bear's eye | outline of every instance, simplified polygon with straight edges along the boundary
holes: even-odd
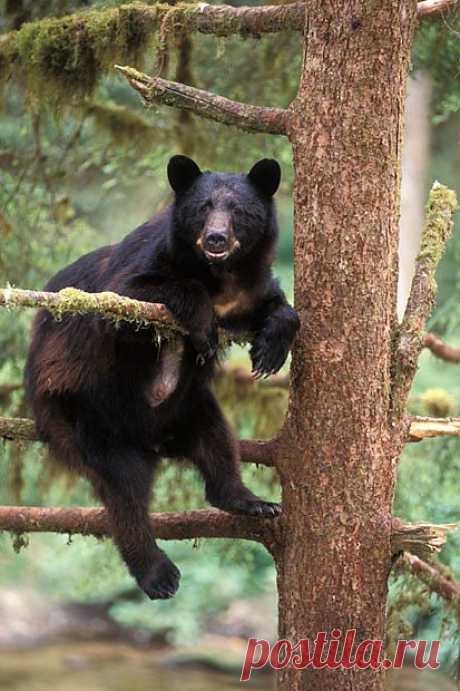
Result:
[[[241,213],[242,209],[242,208],[236,201],[232,200],[228,203],[228,208],[233,214],[237,214]]]
[[[201,205],[200,209],[202,210],[200,211],[206,211],[210,210],[213,206],[212,200],[209,199],[209,200],[204,201]]]

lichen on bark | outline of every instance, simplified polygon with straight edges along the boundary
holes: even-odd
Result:
[[[453,228],[453,215],[458,207],[457,198],[455,192],[435,181],[430,192],[426,208],[426,219],[422,235],[420,251],[416,261],[415,272],[407,305],[393,357],[392,372],[392,403],[393,415],[398,418],[403,415],[411,385],[417,369],[418,358],[424,344],[426,322],[432,310],[437,290],[435,273]]]
[[[446,243],[452,233],[453,225],[452,215],[458,208],[456,193],[452,190],[436,181],[435,181],[432,187],[426,207],[426,219],[421,241],[421,247],[418,259],[419,262],[423,260],[427,264],[427,268],[431,269],[434,272],[443,254]]]

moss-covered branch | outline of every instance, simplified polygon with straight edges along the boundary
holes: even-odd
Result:
[[[226,538],[249,539],[269,544],[273,542],[271,522],[260,518],[235,515],[214,509],[172,513],[151,513],[152,525],[156,536],[161,539]],[[81,508],[0,506],[0,531],[9,531],[20,534],[34,532],[45,532],[90,535],[101,537],[109,536],[109,527],[105,510],[100,508]]]
[[[153,78],[130,67],[116,66],[116,69],[126,77],[132,87],[139,92],[146,105],[158,103],[183,110],[192,112],[202,117],[228,125],[232,125],[249,132],[263,132],[271,134],[286,134],[289,111],[283,108],[261,107],[239,102],[196,88],[157,77]]]
[[[220,36],[240,35],[258,37],[262,34],[283,31],[302,31],[304,26],[305,3],[299,2],[289,4],[240,7],[202,3],[178,3],[173,5],[159,2],[150,5],[135,2],[115,8],[93,10],[26,23],[17,31],[13,31],[0,37],[0,84],[12,79],[25,85],[28,90],[42,100],[46,97],[56,105],[76,103],[93,92],[101,76],[112,70],[115,63],[125,63],[141,67],[143,58],[156,32],[161,31],[163,40],[169,33],[193,31]],[[426,0],[418,4],[420,17],[430,15],[454,4],[456,0]]]
[[[425,325],[433,307],[436,291],[435,272],[453,228],[452,216],[457,208],[457,200],[455,192],[435,181],[430,193],[426,210],[426,220],[422,235],[420,252],[417,258],[414,276],[393,359],[393,376],[392,399],[394,415],[398,418],[403,414],[411,385],[417,369],[418,358],[424,344]]]
[[[24,24],[19,30],[0,37],[0,84],[13,78],[42,100],[46,98],[57,104],[79,103],[82,98],[92,93],[102,75],[112,70],[115,63],[129,64],[141,67],[143,58],[156,32],[161,29],[162,40],[166,39],[168,33],[191,31],[226,36],[237,34],[256,37],[263,33],[302,29],[305,7],[303,3],[254,7],[235,7],[202,3],[152,4],[133,3],[114,8],[87,11],[57,18],[50,18]]]
[[[160,329],[185,333],[183,329],[175,322],[165,305],[161,304],[143,302],[124,297],[112,292],[89,293],[73,288],[65,288],[57,293],[10,288],[0,289],[0,306],[8,308],[34,308],[41,307],[49,310],[58,319],[67,313],[84,314],[99,314],[113,320],[118,321],[122,320],[137,323],[141,325],[151,324]]]
[[[0,37],[0,85],[14,78],[15,84],[21,83],[42,102],[45,98],[56,105],[80,104],[82,98],[92,93],[102,75],[112,70],[115,63],[129,64],[140,68],[145,54],[156,32],[160,32],[163,43],[168,35],[194,31],[219,36],[236,35],[258,37],[263,34],[284,31],[302,31],[304,26],[305,3],[236,7],[225,5],[211,5],[206,3],[148,4],[134,2],[116,8],[96,9],[56,18],[48,18],[23,24],[21,28]],[[455,0],[426,0],[419,3],[419,17],[428,16],[454,4]]]

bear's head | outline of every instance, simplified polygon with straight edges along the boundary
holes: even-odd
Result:
[[[277,160],[263,159],[256,163],[247,174],[203,172],[192,159],[179,155],[171,158],[168,165],[168,179],[175,194],[174,213],[174,240],[193,252],[195,256],[211,265],[233,266],[244,259],[275,242],[277,233],[276,217],[272,199],[280,183],[281,171]]]

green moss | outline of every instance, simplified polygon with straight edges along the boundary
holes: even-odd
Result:
[[[58,306],[52,308],[48,307],[56,319],[60,319],[64,313],[72,312],[79,314],[106,312],[105,316],[116,322],[122,321],[126,321],[139,324],[140,327],[149,323],[144,317],[142,313],[142,307],[137,301],[124,297],[120,313],[120,296],[113,292],[107,291],[95,294],[86,293],[83,291],[69,287],[59,291],[60,302]]]
[[[167,49],[169,37],[186,31],[188,18],[199,10],[197,2],[173,4],[161,3],[148,4],[135,2],[115,8],[92,10],[68,16],[49,18],[23,24],[18,31],[9,33],[0,39],[0,87],[12,77],[34,95],[56,107],[68,104],[74,105],[93,93],[102,75],[112,70],[115,63],[130,64],[142,68],[144,56],[154,34],[159,28],[159,60]]]
[[[22,533],[11,533],[12,541],[12,545],[15,552],[18,553],[23,549],[29,546],[29,538],[26,534]]]
[[[431,190],[426,208],[426,219],[422,237],[419,259],[424,261],[428,266],[427,268],[434,271],[442,256],[446,242],[449,238],[451,234],[453,226],[452,215],[457,210],[458,206],[457,198],[455,192],[435,181]]]
[[[425,414],[436,417],[446,417],[454,415],[456,410],[456,402],[454,397],[445,389],[438,387],[426,389],[420,396],[420,400]]]
[[[60,18],[52,18],[24,24],[20,30],[7,36],[0,44],[0,81],[6,81],[12,73],[33,94],[54,105],[64,103],[76,103],[83,97],[93,92],[101,75],[112,68],[115,62],[128,62],[140,65],[155,24],[152,20],[152,8],[148,15],[136,4],[115,9],[92,11]]]

